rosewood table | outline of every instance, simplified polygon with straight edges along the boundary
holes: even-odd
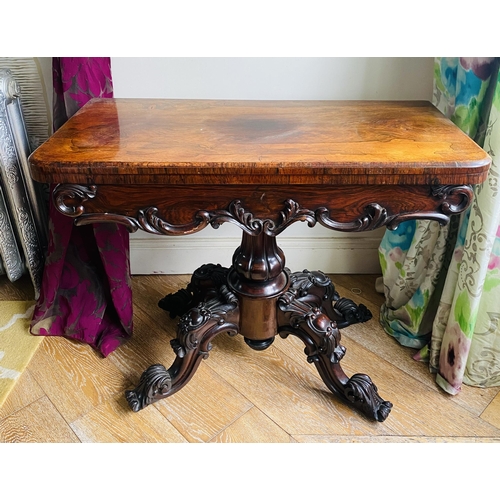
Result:
[[[487,154],[428,102],[155,100],[145,99],[97,99],[90,101],[29,158],[34,180],[57,184],[52,194],[57,210],[75,219],[77,225],[111,221],[126,225],[131,232],[140,229],[154,234],[185,235],[228,222],[242,229],[242,240],[228,268],[209,263],[196,270],[187,288],[164,298],[159,305],[180,319],[176,338],[171,343],[176,356],[169,370],[159,364],[146,368],[137,387],[125,395],[134,412],[181,389],[191,378],[202,360],[209,355],[212,339],[220,333],[241,334],[251,349],[267,349],[277,334],[284,338],[293,334],[303,341],[308,362],[314,363],[328,389],[372,419],[384,421],[393,405],[382,398],[370,377],[364,374],[345,375],[340,364],[345,352],[339,331],[346,326],[372,317],[368,309],[338,295],[330,279],[319,271],[290,272],[275,238],[293,223],[319,224],[337,231],[363,231],[385,226],[390,229],[409,219],[431,219],[446,225],[450,216],[464,211],[472,201],[472,185],[484,181],[491,161]]]

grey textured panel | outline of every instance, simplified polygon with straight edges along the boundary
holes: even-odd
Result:
[[[35,289],[36,297],[39,294],[43,269],[45,251],[47,244],[47,210],[43,199],[42,186],[31,179],[29,171],[28,157],[31,151],[24,121],[21,104],[20,89],[10,70],[0,68],[0,184],[2,189],[5,218],[5,233],[3,225],[1,231],[5,249],[2,253],[2,258],[7,274],[12,281],[20,277],[18,270],[19,262],[24,260],[24,264],[30,275]],[[19,247],[18,251],[24,258],[19,259],[12,247],[12,232]]]
[[[35,149],[48,139],[51,134],[50,114],[49,105],[47,101],[42,74],[42,70],[39,66],[38,62],[39,58],[27,57],[0,57],[0,69],[8,69],[20,88],[22,103],[22,111],[31,149]]]
[[[24,263],[20,252],[18,246],[15,235],[15,231],[10,218],[0,181],[0,253],[1,261],[0,266],[1,270],[0,274],[6,274],[10,281],[14,281],[18,279],[23,275],[24,269]]]

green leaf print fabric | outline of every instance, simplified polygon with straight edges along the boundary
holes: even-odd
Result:
[[[385,301],[381,309],[380,321],[386,332],[405,346],[417,349],[414,359],[428,362],[431,372],[436,373],[436,383],[449,394],[458,394],[463,383],[481,387],[500,386],[500,196],[499,192],[500,118],[500,83],[499,72],[500,58],[436,58],[434,69],[434,105],[479,144],[492,157],[492,164],[486,182],[474,188],[474,199],[468,210],[459,216],[455,216],[447,226],[441,228],[436,222],[412,221],[401,224],[395,231],[386,231],[379,248],[379,254],[383,277]]]

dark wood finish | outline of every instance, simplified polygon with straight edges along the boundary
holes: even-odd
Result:
[[[239,333],[239,316],[238,299],[228,288],[224,283],[218,287],[218,278],[222,269],[223,274],[227,274],[228,270],[217,266],[210,267],[209,274],[205,274],[206,267],[202,271],[206,278],[210,279],[210,273],[214,268],[217,278],[210,284],[205,283],[202,294],[198,288],[195,293],[199,296],[199,303],[187,311],[180,319],[176,339],[171,340],[171,345],[176,355],[174,362],[167,371],[162,364],[155,364],[146,369],[142,375],[138,386],[133,390],[126,391],[126,397],[131,409],[137,411],[154,402],[174,394],[190,381],[202,360],[207,358],[212,347],[211,340],[220,333],[228,333],[233,336]]]
[[[177,357],[168,370],[161,364],[151,365],[142,375],[137,387],[126,392],[126,397],[132,410],[137,411],[180,390],[193,376],[202,359],[206,359],[212,347],[211,340],[220,333],[244,335],[246,343],[255,350],[263,350],[270,346],[277,332],[283,339],[292,333],[304,342],[308,362],[315,364],[321,377],[330,390],[374,420],[385,421],[393,404],[382,399],[370,378],[364,374],[356,374],[349,378],[343,371],[339,363],[347,350],[341,345],[339,328],[371,319],[369,311],[362,305],[357,308],[351,300],[340,298],[329,278],[322,273],[305,271],[291,274],[285,268],[286,284],[285,290],[266,299],[232,292],[228,286],[231,270],[217,265],[206,265],[196,270],[190,283],[186,289],[166,297],[159,304],[174,316],[182,314],[177,332],[177,337],[170,343]],[[256,284],[252,279],[248,284]]]
[[[374,229],[385,225],[392,229],[405,219],[434,219],[445,225],[451,215],[467,208],[472,198],[472,189],[468,186],[446,186],[392,185],[370,186],[365,185],[337,186],[297,185],[292,188],[283,186],[206,186],[194,185],[190,186],[148,185],[127,186],[119,185],[85,186],[61,184],[55,190],[56,204],[63,213],[77,218],[77,225],[102,221],[113,221],[127,225],[132,232],[140,229],[155,234],[182,235],[196,233],[211,224],[214,228],[225,222],[236,224],[244,231],[254,235],[262,233],[277,236],[292,223],[305,222],[311,226],[319,223],[330,229],[351,232]]]
[[[328,277],[320,272],[311,273],[307,270],[301,273],[295,273],[291,275],[292,287],[280,297],[278,304],[278,314],[279,334],[283,339],[292,334],[303,341],[308,362],[314,363],[322,379],[330,390],[376,421],[384,421],[389,414],[393,405],[379,396],[378,391],[369,376],[362,374],[356,374],[349,378],[341,368],[340,362],[347,350],[340,344],[339,324],[343,321],[345,325],[363,321],[371,318],[371,314],[355,318],[356,314],[348,321],[340,315],[337,303],[341,301]]]
[[[213,338],[220,333],[241,334],[249,346],[260,351],[268,347],[277,334],[285,338],[291,334],[303,340],[308,361],[314,364],[329,389],[373,420],[384,421],[393,405],[381,398],[371,378],[364,374],[346,375],[339,364],[346,351],[340,343],[340,328],[371,319],[370,311],[338,296],[331,281],[321,272],[292,273],[285,267],[285,257],[275,238],[292,223],[320,224],[335,231],[363,231],[385,226],[392,230],[405,219],[432,219],[446,225],[451,215],[463,212],[473,199],[472,185],[484,181],[491,161],[487,154],[428,102],[248,101],[142,100],[92,100],[29,157],[34,179],[57,184],[52,195],[58,211],[74,218],[77,225],[101,222],[116,222],[126,225],[130,231],[143,230],[156,234],[185,235],[225,223],[234,223],[242,229],[242,243],[235,251],[230,269],[210,264],[196,270],[188,287],[161,300],[159,306],[180,317],[177,337],[172,343],[176,357],[170,369],[155,364],[145,371],[137,388],[125,394],[131,408],[136,411],[181,389],[191,378],[202,360],[208,356]]]

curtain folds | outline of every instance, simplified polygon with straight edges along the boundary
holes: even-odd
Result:
[[[51,200],[49,210],[49,243],[42,280],[41,293],[36,305],[31,325],[31,333],[35,335],[58,335],[87,343],[106,356],[130,337],[132,333],[132,297],[129,262],[129,235],[125,227],[112,223],[100,224],[78,227],[73,224],[73,219],[62,215],[55,208]],[[54,111],[53,122],[55,131],[61,126],[79,109],[93,97],[111,98],[113,94],[110,58],[53,58]]]
[[[436,222],[413,221],[402,224],[396,231],[386,231],[379,249],[383,278],[385,301],[381,309],[380,321],[386,332],[403,345],[416,349],[415,359],[428,362],[431,372],[436,373],[436,383],[449,394],[458,394],[462,384],[484,387],[500,386],[500,205],[498,156],[500,152],[500,85],[499,72],[500,58],[436,58],[434,70],[434,104],[459,127],[485,149],[493,161],[486,182],[474,188],[474,200],[466,212],[454,218],[448,226],[440,228]]]

